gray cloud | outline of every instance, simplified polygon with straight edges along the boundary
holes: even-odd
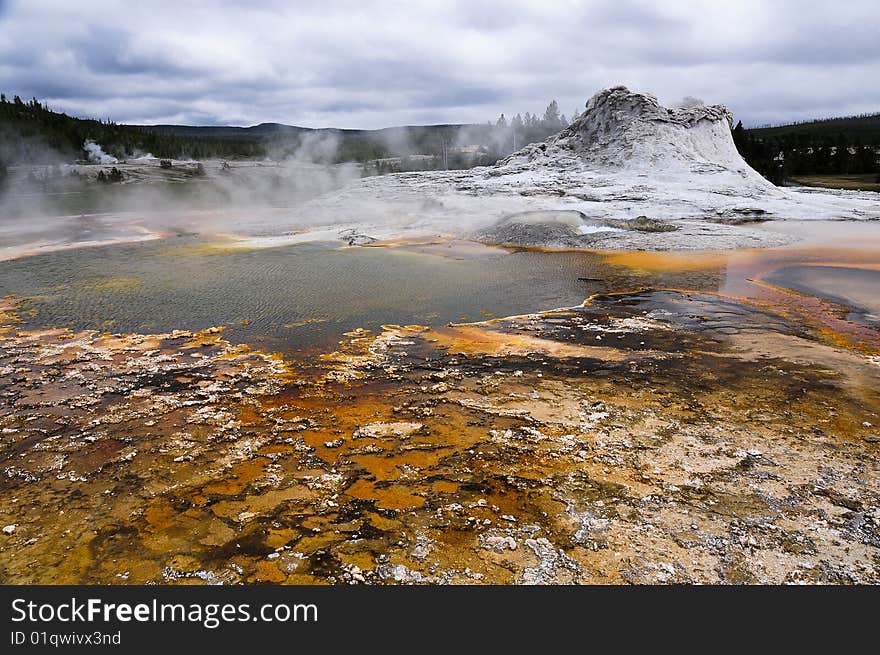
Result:
[[[619,83],[650,92],[669,102],[688,95],[728,104],[747,125],[880,110],[878,19],[873,1],[811,2],[746,0],[734,3],[699,0],[655,4],[633,0],[549,3],[544,0],[397,2],[287,2],[283,1],[118,3],[101,1],[0,0],[0,89],[26,97],[35,96],[66,112],[137,123],[244,124],[272,121],[311,126],[378,127],[399,124],[484,121],[520,111],[539,112],[554,97],[567,114],[600,88]]]

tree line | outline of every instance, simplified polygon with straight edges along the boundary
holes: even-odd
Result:
[[[733,130],[733,139],[739,152],[749,165],[775,184],[780,185],[800,175],[876,175],[880,183],[880,114],[823,121],[814,121],[786,126],[748,130],[739,121]]]
[[[193,128],[186,126],[141,126],[120,124],[111,120],[83,119],[52,110],[35,98],[28,101],[0,94],[0,176],[10,163],[53,164],[88,158],[83,148],[86,141],[95,141],[107,153],[121,160],[149,153],[158,158],[284,159],[300,152],[319,131],[281,126],[267,130],[256,128]],[[322,130],[320,135],[334,140],[334,147],[317,157],[321,163],[358,162],[371,165],[379,173],[401,170],[462,168],[491,164],[530,142],[542,140],[567,125],[568,120],[553,100],[541,116],[527,112],[514,116],[509,123],[503,115],[494,123],[490,121],[485,124],[420,126],[371,131],[361,130]]]
[[[530,143],[542,140],[568,126],[571,121],[560,111],[558,102],[554,99],[549,103],[542,116],[528,112],[515,114],[509,121],[503,113],[499,116],[494,125],[506,148],[504,154],[508,154]],[[580,112],[576,111],[571,115],[573,120]]]
[[[16,94],[10,101],[5,94],[0,94],[0,162],[9,163],[23,162],[48,164],[86,158],[82,148],[87,139],[99,143],[107,153],[122,159],[149,153],[157,157],[177,158],[188,157],[195,159],[209,158],[260,157],[265,155],[263,144],[244,141],[190,138],[157,134],[146,127],[118,124],[110,120],[81,119],[52,111],[35,98],[25,102]]]

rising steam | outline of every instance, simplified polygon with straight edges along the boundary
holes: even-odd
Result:
[[[92,140],[86,140],[83,145],[83,149],[87,155],[87,159],[92,163],[106,165],[118,163],[118,159],[104,152],[101,146]]]

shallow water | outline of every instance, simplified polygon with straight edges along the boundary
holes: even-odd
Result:
[[[880,270],[863,269],[840,266],[820,266],[798,265],[780,268],[764,278],[768,282],[812,296],[821,297],[853,308],[866,320],[873,323],[880,323]]]
[[[145,333],[224,326],[230,340],[284,353],[319,351],[337,342],[344,333],[359,327],[375,330],[386,324],[442,325],[579,305],[592,294],[646,288],[668,288],[715,292],[730,296],[780,301],[775,289],[788,289],[852,308],[851,319],[872,322],[880,313],[880,242],[869,238],[875,225],[800,223],[807,245],[787,248],[695,253],[653,252],[549,252],[526,249],[504,249],[468,242],[397,243],[387,247],[343,247],[337,242],[304,243],[270,248],[243,247],[241,243],[193,236],[169,237],[161,240],[65,250],[0,262],[0,293],[24,299],[22,315],[30,325]]]
[[[314,243],[250,250],[192,238],[178,238],[162,241],[62,251],[0,263],[0,295],[12,294],[26,299],[24,317],[33,325],[146,333],[224,326],[235,329],[229,338],[285,351],[328,345],[356,326],[374,329],[384,324],[413,324],[440,325],[577,305],[593,293],[646,284],[717,290],[723,277],[712,268],[683,272],[636,272],[607,264],[599,253],[511,251],[471,244],[446,248],[441,244],[387,248],[341,248],[338,243]]]

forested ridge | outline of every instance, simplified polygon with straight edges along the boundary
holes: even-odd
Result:
[[[749,164],[774,183],[780,184],[799,175],[880,175],[880,113],[862,115],[748,129],[744,129],[740,121],[733,130],[733,137],[739,151]]]

